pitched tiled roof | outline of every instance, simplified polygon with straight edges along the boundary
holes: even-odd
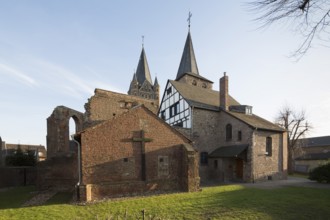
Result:
[[[296,158],[296,160],[325,160],[330,159],[330,152],[325,152],[327,153],[319,153],[307,154],[300,157]]]
[[[240,120],[254,128],[263,130],[267,130],[284,132],[286,130],[279,126],[262,118],[258,116],[253,114],[251,115],[243,113],[231,112],[227,111],[225,112]]]
[[[212,90],[198,87],[181,82],[170,80],[169,81],[190,105],[199,108],[217,111],[219,111],[220,107],[220,102],[219,91]],[[251,115],[247,114],[228,111],[223,111],[225,112],[249,125],[254,128],[266,130],[277,131],[284,132],[285,130],[277,125],[262,118],[256,115]],[[229,96],[229,106],[236,105],[240,105],[233,97]]]
[[[330,136],[322,136],[320,137],[315,137],[309,138],[299,139],[299,141],[304,142],[303,147],[317,147],[326,146],[330,146]]]
[[[220,102],[219,91],[212,90],[198,87],[181,82],[170,80],[169,81],[175,88],[185,99],[189,104],[195,107],[203,108],[213,110],[219,110],[220,104]],[[239,105],[239,103],[234,99],[230,96],[229,99],[229,104],[232,105]]]

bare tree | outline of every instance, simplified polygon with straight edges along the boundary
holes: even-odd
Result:
[[[252,7],[253,11],[260,15],[256,20],[262,22],[262,26],[267,26],[275,22],[282,20],[291,20],[295,26],[297,31],[302,32],[300,33],[305,37],[299,48],[295,51],[293,55],[299,58],[306,53],[311,46],[313,40],[316,36],[325,41],[329,43],[330,38],[328,30],[330,25],[330,0],[254,0],[248,4]]]
[[[279,113],[276,119],[276,124],[284,128],[288,131],[288,141],[287,139],[288,147],[288,174],[292,174],[294,170],[294,164],[295,152],[297,152],[302,145],[300,144],[299,143],[298,139],[303,138],[312,127],[308,122],[306,118],[305,111],[295,112],[297,111],[292,110],[292,108],[288,106],[285,106]]]

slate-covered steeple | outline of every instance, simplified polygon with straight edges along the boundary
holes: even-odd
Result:
[[[128,93],[130,95],[138,96],[144,98],[157,100],[158,103],[159,101],[159,85],[156,77],[154,85],[152,82],[151,76],[150,72],[145,52],[144,47],[142,47],[141,55],[140,56],[136,73],[133,74],[133,78],[130,84],[130,87]]]
[[[199,73],[195,56],[192,41],[190,32],[189,30],[188,35],[185,44],[184,49],[181,60],[177,75],[176,79],[177,79],[181,78],[185,73],[187,73],[199,75]]]
[[[140,85],[141,84],[142,85],[146,79],[151,85],[152,83],[152,81],[148,64],[144,48],[143,46],[142,49],[138,65],[136,73],[137,79]]]

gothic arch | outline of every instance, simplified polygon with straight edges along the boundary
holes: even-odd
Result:
[[[64,155],[70,153],[72,149],[70,151],[69,123],[70,118],[72,118],[76,125],[76,132],[80,132],[83,128],[83,124],[84,114],[78,111],[69,108],[64,106],[59,106],[54,109],[52,114],[47,118],[47,157],[50,158],[57,155]]]

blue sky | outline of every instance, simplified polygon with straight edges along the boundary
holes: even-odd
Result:
[[[63,105],[84,112],[84,105],[95,89],[99,88],[126,93],[137,65],[141,49],[141,35],[145,36],[144,45],[151,73],[153,78],[157,75],[162,93],[167,79],[175,79],[188,30],[187,20],[189,9],[192,13],[191,31],[198,67],[201,75],[215,82],[214,89],[218,90],[218,81],[225,71],[229,77],[229,93],[242,104],[252,105],[254,113],[269,120],[273,121],[280,108],[287,104],[298,110],[304,109],[314,128],[308,136],[317,136],[330,135],[330,75],[329,48],[324,46],[322,42],[316,39],[308,53],[298,62],[288,57],[298,47],[303,38],[286,23],[277,24],[262,30],[258,29],[259,25],[252,20],[257,16],[246,8],[246,1],[219,1],[215,0],[203,1],[148,1],[144,0],[136,1],[89,1],[85,0],[53,1],[34,0],[28,1],[10,0],[0,0],[0,136],[8,143],[46,144],[46,119],[56,106]]]

